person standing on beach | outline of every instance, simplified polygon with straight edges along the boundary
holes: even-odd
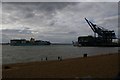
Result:
[[[62,55],[61,57],[59,56],[58,56],[58,60],[61,61],[62,61]]]
[[[60,57],[58,55],[58,60],[60,60]]]
[[[41,58],[41,61],[43,61],[43,58]]]
[[[46,62],[48,60],[46,56]]]
[[[60,61],[62,61],[62,55],[60,58]]]

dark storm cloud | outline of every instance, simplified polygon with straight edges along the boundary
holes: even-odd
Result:
[[[27,3],[5,3],[7,2],[3,3],[3,8],[2,6],[3,10],[3,13],[7,12],[8,13],[11,15],[15,15],[11,17],[13,17],[17,16],[19,18],[28,19],[26,18],[31,18],[35,17],[35,13],[36,14],[42,13],[47,16],[52,17],[52,15],[50,14],[55,13],[56,10],[60,10],[64,8],[69,5],[74,5],[78,3],[67,3],[69,2],[63,3],[55,3],[57,2],[49,3],[43,3],[39,2],[35,3],[29,3],[31,2]]]

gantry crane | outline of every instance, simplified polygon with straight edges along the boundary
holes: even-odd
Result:
[[[93,31],[94,32],[94,36],[95,38],[97,33],[98,35],[98,37],[97,38],[101,40],[103,42],[108,43],[112,43],[112,39],[116,39],[116,36],[114,30],[109,30],[104,28],[92,23],[92,22],[85,18],[86,21],[90,27]]]

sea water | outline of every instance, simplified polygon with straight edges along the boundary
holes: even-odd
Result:
[[[47,60],[57,60],[59,55],[60,57],[61,55],[62,59],[74,58],[78,57],[82,57],[84,53],[85,54],[88,54],[88,56],[98,55],[105,54],[114,53],[118,52],[118,47],[75,47],[71,45],[55,45],[39,46],[17,46],[3,45],[2,48],[2,64],[18,63],[28,62],[37,61],[45,61],[45,60],[47,56]]]

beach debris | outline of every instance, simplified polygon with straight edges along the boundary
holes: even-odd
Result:
[[[80,77],[75,77],[75,79],[80,79]]]
[[[81,76],[80,80],[93,80],[93,77],[89,75],[88,76],[82,77]]]
[[[4,69],[10,69],[10,67],[9,66],[5,66]]]
[[[83,57],[87,57],[87,53],[86,52],[83,56]]]

